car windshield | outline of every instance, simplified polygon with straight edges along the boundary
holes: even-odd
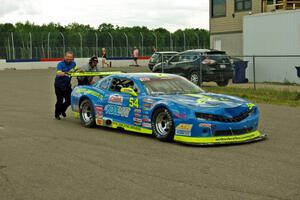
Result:
[[[201,88],[182,77],[176,77],[164,76],[166,77],[149,78],[141,79],[141,81],[145,88],[148,94],[153,95],[161,95],[180,94],[187,94],[200,93],[204,92]]]

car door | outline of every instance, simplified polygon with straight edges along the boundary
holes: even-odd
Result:
[[[171,67],[173,68],[169,70],[170,72],[171,73],[183,76],[188,76],[188,72],[191,67],[193,67],[193,54],[189,52],[185,52],[181,54],[176,55],[178,56],[178,61]]]
[[[180,54],[178,54],[176,55],[171,58],[169,59],[171,60],[166,60],[166,58],[164,55],[163,60],[163,68],[162,72],[167,73],[175,73],[174,69],[175,69],[178,62],[179,62]]]
[[[134,81],[128,78],[116,78],[112,80],[111,85],[107,94],[107,103],[104,108],[104,117],[112,121],[112,122],[119,123],[120,128],[125,124],[130,125],[134,125],[141,124],[142,120],[138,117],[141,117],[140,99],[129,94],[121,92],[121,89],[129,87],[135,89],[137,94],[140,92]]]

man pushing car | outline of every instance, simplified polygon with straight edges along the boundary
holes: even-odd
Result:
[[[65,53],[64,60],[58,63],[57,65],[55,81],[54,85],[55,89],[55,92],[57,100],[55,106],[55,117],[58,121],[62,118],[60,116],[66,117],[66,111],[67,109],[70,105],[72,88],[71,87],[71,76],[68,74],[79,69],[74,61],[74,57],[73,52],[69,51]]]

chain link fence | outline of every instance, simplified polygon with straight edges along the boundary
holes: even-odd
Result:
[[[138,48],[141,56],[151,56],[155,47],[159,51],[167,51],[171,50],[180,52],[188,49],[209,48],[208,38],[201,38],[200,35],[195,34],[189,37],[184,34],[179,38],[175,35],[170,34],[167,36],[156,33],[148,34],[144,34],[140,32],[135,34],[117,33],[113,34],[109,32],[103,33],[99,33],[95,32],[91,33],[73,33],[51,32],[27,32],[2,32],[0,35],[0,59],[7,59],[11,60],[18,59],[30,59],[53,58],[58,58],[63,57],[65,51],[73,51],[76,57],[81,58],[86,57],[90,57],[94,55],[101,56],[101,49],[106,48],[108,57],[131,57],[134,47]]]

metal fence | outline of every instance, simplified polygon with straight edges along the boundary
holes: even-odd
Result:
[[[0,59],[29,59],[52,58],[57,58],[62,57],[66,51],[73,51],[76,57],[89,57],[93,55],[101,55],[101,48],[106,48],[107,54],[110,57],[131,57],[134,46],[138,48],[141,56],[148,56],[152,55],[154,47],[160,51],[172,50],[177,51],[183,51],[187,49],[200,48],[209,48],[209,43],[207,38],[202,38],[196,34],[189,38],[184,33],[181,38],[176,37],[176,43],[175,40],[175,35],[159,35],[158,33],[144,34],[140,32],[134,35],[129,35],[124,32],[114,35],[109,32],[88,34],[74,33],[51,32],[33,33],[15,33],[12,32],[8,33],[0,33]]]

